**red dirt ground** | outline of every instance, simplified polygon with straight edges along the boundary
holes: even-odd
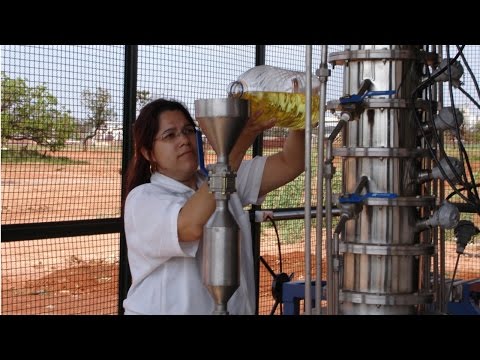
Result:
[[[2,308],[0,313],[7,314],[116,314],[118,310],[118,234],[110,234],[72,238],[1,243]],[[88,161],[88,165],[12,164],[2,164],[2,224],[20,224],[32,222],[40,222],[118,217],[119,212],[121,152],[76,151],[55,154]],[[288,274],[294,273],[293,280],[304,280],[304,267],[303,242],[282,245],[283,271]],[[480,277],[480,243],[467,246],[467,253],[461,259],[456,279]],[[274,302],[271,293],[271,276],[261,264],[260,271],[260,314],[269,314]],[[275,272],[279,273],[279,263],[276,244],[271,233],[262,244],[261,254]],[[451,276],[456,258],[453,243],[447,243],[447,276]],[[312,256],[312,274],[314,274],[314,260]]]
[[[8,248],[13,243],[2,243],[2,254],[11,254],[9,262],[2,262],[2,314],[116,314],[118,310],[118,262],[111,258],[113,242],[103,240],[105,252],[96,254],[75,256],[72,252],[79,253],[74,242],[70,242],[72,250],[64,247],[61,251],[49,253],[57,260],[38,264],[36,260],[15,261],[20,257],[29,257],[17,249],[17,253]],[[282,245],[282,271],[289,275],[294,272],[293,280],[304,280],[304,260],[303,243]],[[260,270],[260,314],[269,314],[274,303],[271,291],[272,277],[262,264]],[[479,277],[479,272],[469,271],[479,264],[478,258],[472,255],[475,250],[478,255],[480,248],[480,244],[470,244],[474,246],[461,260],[455,279],[466,279]],[[275,273],[279,273],[279,262],[276,244],[267,242],[262,248],[262,256]],[[38,252],[54,247],[55,239],[35,241],[28,241],[28,250],[38,246]],[[454,258],[447,261],[447,274],[453,274]],[[312,278],[315,274],[315,260],[312,255]],[[110,254],[110,259],[95,259],[106,254]],[[275,313],[279,315],[279,307]]]

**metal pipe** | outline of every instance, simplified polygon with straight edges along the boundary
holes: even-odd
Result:
[[[305,215],[305,208],[298,209],[279,209],[271,210],[265,209],[255,212],[255,221],[258,222],[268,221],[262,214],[268,212],[269,217],[273,219],[278,221],[283,220],[287,220],[304,219]],[[333,216],[341,216],[341,210],[336,207],[331,210]],[[317,218],[317,213],[316,208],[311,208],[311,214],[312,218]],[[322,217],[326,217],[326,209],[322,207]]]
[[[340,286],[339,288],[340,280],[340,268],[339,245],[339,233],[335,232],[333,236],[333,251],[334,255],[333,264],[333,282],[332,286],[333,292],[333,310],[334,314],[339,314],[339,294]]]
[[[333,142],[344,126],[351,118],[350,114],[346,113],[342,113],[339,120],[340,120],[337,124],[336,126],[331,133],[329,137],[329,141]]]
[[[436,313],[440,311],[439,309],[438,300],[442,297],[438,290],[440,289],[438,275],[439,277],[438,250],[439,231],[438,227],[434,227],[431,232],[433,239],[434,252],[433,255],[433,273],[432,290],[435,295],[436,293],[435,300],[433,304],[433,312]],[[432,88],[432,101],[438,101],[438,89],[442,83],[437,81]],[[432,182],[431,187],[433,196],[437,198],[439,191],[439,180],[437,179]],[[428,168],[431,168],[432,162],[430,158],[428,158],[427,163]],[[434,54],[437,50],[437,46],[432,44],[432,51]],[[435,137],[432,137],[433,145],[435,147],[437,146]]]
[[[332,141],[330,136],[327,142],[325,167],[326,165],[326,184],[325,182],[326,198],[325,204],[326,212],[326,245],[327,267],[327,315],[335,315],[334,308],[333,283],[333,267],[332,244],[332,215],[331,211],[332,207],[332,169],[333,168],[332,161]]]
[[[325,213],[326,221],[326,249],[327,271],[327,315],[333,315],[337,314],[336,309],[338,310],[338,306],[334,306],[338,300],[334,294],[334,276],[333,272],[334,262],[332,231],[333,224],[332,223],[332,179],[334,172],[332,150],[333,152],[333,142],[347,122],[352,117],[347,113],[343,113],[340,118],[340,119],[335,128],[331,133],[327,141],[326,147],[325,166],[325,176],[326,180],[325,185],[326,198],[325,203],[326,215]]]
[[[358,184],[354,191],[355,194],[360,194],[362,190],[368,186],[368,177],[366,176],[362,176],[359,183]]]
[[[255,314],[258,314],[259,304],[260,269],[260,251],[261,229],[258,223],[251,221],[252,244],[253,252],[254,271],[255,281],[255,291],[256,305]],[[261,65],[265,65],[266,45],[255,45],[255,66]],[[263,155],[263,132],[257,136],[252,147],[252,157]],[[261,205],[252,204],[249,214],[252,214],[261,209]]]
[[[317,159],[317,199],[316,208],[319,209],[323,207],[323,200],[324,194],[323,190],[324,164],[324,147],[325,127],[326,93],[326,84],[329,76],[327,62],[328,45],[321,45],[321,62],[317,74],[320,80],[319,107],[319,119],[317,143],[318,148]],[[323,242],[323,218],[317,218],[316,221],[317,226],[316,229],[316,271],[315,294],[315,314],[320,315],[322,314],[321,300],[322,296],[322,286],[323,268],[322,264]]]
[[[440,271],[439,276],[440,280],[439,291],[439,295],[437,301],[439,304],[439,310],[442,314],[446,312],[446,303],[448,300],[446,296],[445,265],[445,230],[440,228],[439,249],[439,255]],[[437,108],[439,112],[443,107],[443,84],[439,82],[438,91],[438,106]],[[439,198],[444,200],[445,196],[445,188],[444,181],[439,181]],[[440,59],[443,57],[443,45],[438,45],[438,55]],[[436,155],[441,161],[441,154],[440,150],[438,150],[439,154]],[[442,134],[438,134],[441,142],[443,138]],[[443,147],[443,143],[439,143],[438,149]]]
[[[305,146],[305,249],[304,253],[305,259],[305,295],[304,300],[305,314],[310,316],[312,307],[311,300],[311,217],[310,213],[311,205],[311,127],[312,121],[311,117],[312,101],[312,76],[311,72],[312,66],[312,46],[307,44],[305,57],[306,69],[306,101]]]
[[[343,95],[347,95],[348,93],[345,92],[345,89],[349,89],[351,88],[350,79],[350,63],[348,59],[346,62],[345,60],[344,73],[344,80],[343,78],[344,86],[344,91]],[[346,51],[348,51],[352,48],[351,47],[350,45],[346,45],[345,48]]]

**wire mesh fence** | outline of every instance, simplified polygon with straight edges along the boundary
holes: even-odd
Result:
[[[2,210],[1,215],[2,235],[8,235],[14,228],[59,230],[52,238],[41,233],[18,235],[16,241],[2,241],[2,314],[116,314],[119,307],[120,238],[122,177],[124,173],[122,162],[127,156],[123,142],[131,129],[123,127],[125,97],[133,97],[137,110],[148,101],[160,97],[181,100],[193,115],[195,99],[226,97],[228,84],[256,63],[256,45],[230,46],[138,46],[136,94],[126,93],[124,89],[126,63],[124,46],[3,46],[2,50],[2,143],[1,158]],[[262,222],[260,254],[275,272],[285,272],[297,281],[305,278],[305,229],[303,220],[278,221],[278,238],[271,223]],[[478,173],[478,141],[479,107],[466,95],[444,85],[445,106],[450,105],[452,100],[464,113],[463,136],[475,177]],[[262,207],[268,209],[299,208],[305,205],[304,175],[268,195]],[[265,64],[303,71],[305,67],[305,46],[265,46]],[[478,243],[469,244],[459,262],[456,278],[473,278],[479,276],[480,261]],[[272,276],[261,263],[259,269],[259,314],[270,314],[275,302],[271,292]],[[263,155],[269,155],[282,148],[286,129],[274,128],[263,137]],[[332,67],[327,86],[327,101],[343,97],[343,69]],[[455,240],[452,231],[446,231],[446,276],[452,276],[455,263]],[[480,71],[480,48],[466,46],[464,53],[475,75]],[[462,88],[473,97],[479,98],[472,75],[467,71]],[[335,159],[336,174],[333,180],[334,192],[341,192],[341,159]],[[312,144],[312,178],[316,178],[318,139],[314,133]],[[316,70],[320,62],[320,46],[313,46],[312,71]],[[445,134],[447,148],[454,154],[458,151],[459,142]],[[206,140],[205,147],[205,163],[215,163],[215,155]],[[326,113],[326,133],[335,126],[338,120],[334,114]],[[88,221],[89,233],[81,232],[69,222]],[[479,227],[478,214],[463,213],[462,218],[472,220]],[[104,229],[104,220],[117,221],[115,231]],[[315,179],[312,183],[312,204],[316,203],[317,189]],[[342,51],[344,46],[329,46],[328,52]]]

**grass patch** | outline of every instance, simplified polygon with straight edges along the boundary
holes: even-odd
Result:
[[[67,157],[56,157],[49,155],[43,154],[36,150],[21,149],[17,150],[7,149],[6,150],[2,149],[1,152],[1,159],[2,163],[37,163],[58,164],[85,165],[90,163],[84,160],[73,160]]]
[[[476,161],[474,162],[480,161],[480,145],[478,144],[464,144],[465,150],[467,151],[469,159],[472,162]],[[445,152],[450,156],[457,157],[459,156],[459,149],[458,145],[452,146],[454,145],[449,144],[444,147],[445,148]]]
[[[293,181],[275,190],[268,194],[261,208],[278,209],[300,207],[304,206],[304,173]],[[277,227],[279,234],[280,242],[283,244],[293,244],[304,238],[305,229],[303,220],[289,220],[287,221],[281,221],[277,222]],[[270,222],[267,222],[262,225],[267,229],[274,227]]]

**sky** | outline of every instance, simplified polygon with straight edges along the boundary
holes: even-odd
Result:
[[[57,97],[60,103],[78,119],[86,119],[86,109],[81,102],[81,92],[86,89],[93,91],[99,87],[107,89],[112,96],[112,104],[117,116],[118,123],[122,122],[124,63],[124,45],[93,45],[89,46],[53,45],[2,45],[1,50],[1,69],[11,77],[22,77],[32,86],[44,83],[53,95]],[[139,47],[138,80],[138,90],[148,90],[152,96],[173,98],[184,102],[193,114],[195,99],[227,96],[228,84],[249,68],[254,66],[255,56],[255,45],[159,45],[143,46]],[[305,46],[297,45],[267,45],[266,64],[301,71],[305,71]],[[327,84],[327,101],[337,99],[342,95],[342,84],[343,70],[338,65],[332,72]],[[463,51],[474,73],[480,75],[480,46],[467,45]],[[456,92],[454,99],[457,107],[467,103],[473,120],[479,116],[479,110],[463,95]],[[472,80],[465,67],[464,87],[474,98],[479,99]],[[313,49],[312,71],[319,67],[320,60],[320,46],[316,45]],[[328,52],[343,51],[343,45],[330,45]],[[450,104],[449,93],[445,92],[445,105]],[[456,53],[456,48],[451,46],[451,57]]]
[[[14,46],[2,46],[1,51],[2,70],[12,77],[22,77],[32,86],[44,83],[52,93],[66,109],[70,110],[77,119],[85,118],[86,110],[80,100],[82,90],[87,89],[93,91],[99,87],[107,89],[112,95],[114,107],[120,122],[123,104],[124,46],[70,46],[66,45],[30,46]],[[234,46],[222,45],[158,46],[139,46],[138,81],[137,89],[149,91],[153,97],[168,97],[183,101],[193,113],[195,99],[227,96],[228,85],[242,73],[255,65],[255,45],[240,45]],[[277,46],[268,47],[266,64],[282,66],[292,70],[305,70],[305,46]],[[314,54],[313,71],[319,64],[319,46]]]

